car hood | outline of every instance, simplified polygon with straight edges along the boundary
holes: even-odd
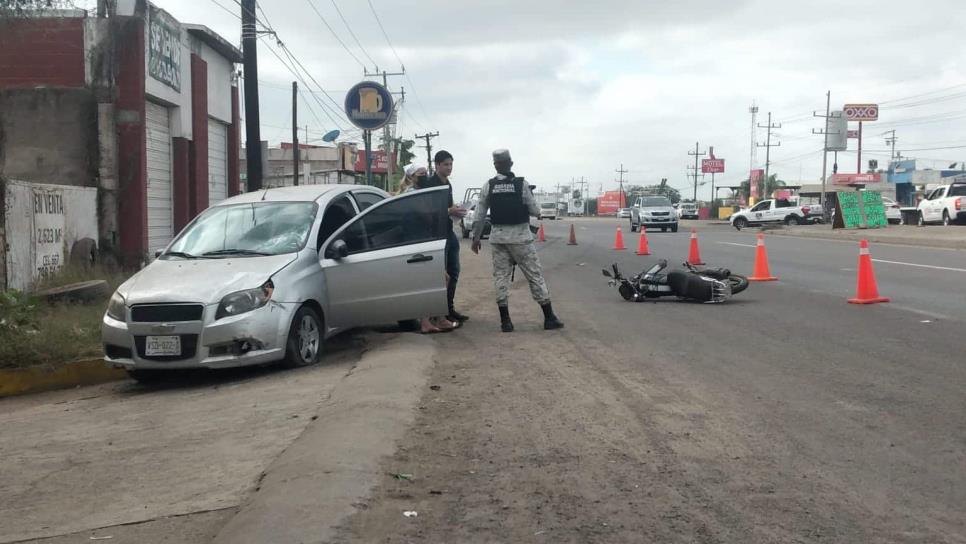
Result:
[[[208,304],[218,303],[226,295],[236,291],[258,287],[280,270],[296,259],[297,253],[284,255],[252,257],[183,260],[179,259],[155,260],[118,289],[128,305],[148,303],[197,302]]]

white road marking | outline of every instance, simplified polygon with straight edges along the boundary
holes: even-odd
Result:
[[[718,244],[728,245],[754,248],[758,246],[750,244],[745,244],[729,242],[720,242],[719,240]]]
[[[873,262],[878,262],[888,264],[902,265],[907,266],[949,271],[966,272],[966,269],[959,268],[947,267],[938,266],[904,262],[879,259],[872,259]]]
[[[937,320],[955,320],[952,317],[933,312],[921,310],[907,306],[890,303],[889,307],[896,310],[906,311]]]

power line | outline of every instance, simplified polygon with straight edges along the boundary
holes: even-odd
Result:
[[[362,45],[341,11],[335,0],[330,0],[349,33],[359,48],[376,69],[378,72],[378,64],[373,59]]]
[[[365,68],[365,66],[347,46],[329,24],[315,5],[312,0],[306,0],[306,1],[317,15],[329,31],[336,39],[343,48],[361,67]]]
[[[284,60],[272,47],[267,44],[267,48],[305,87],[309,87],[309,86],[304,77]],[[335,126],[341,130],[341,126],[339,124],[331,115],[328,108],[314,95],[312,95],[325,114]],[[292,58],[287,51],[287,50],[281,42],[278,42],[280,49]],[[310,109],[314,115],[314,110]],[[320,125],[322,124],[320,120]]]

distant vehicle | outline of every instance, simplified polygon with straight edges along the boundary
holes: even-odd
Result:
[[[966,221],[966,181],[956,181],[951,184],[938,187],[931,191],[918,205],[918,222],[920,226],[930,223],[941,223],[947,226],[954,223]]]
[[[473,201],[467,206],[465,203],[464,206],[467,210],[467,214],[460,220],[460,229],[463,238],[470,238],[476,219],[477,201]],[[490,213],[487,213],[481,237],[488,237],[492,228]]]
[[[558,207],[556,202],[545,202],[539,205],[539,215],[538,219],[542,220],[545,219],[549,219],[554,220],[558,219]]]
[[[760,202],[750,209],[743,209],[732,215],[729,219],[730,223],[738,230],[750,226],[771,223],[783,223],[787,225],[798,225],[816,223],[821,221],[821,209],[816,206],[800,206],[790,201],[782,199],[769,199]],[[812,208],[818,208],[817,213]]]
[[[889,223],[898,224],[903,224],[903,221],[901,211],[901,206],[893,200],[883,196],[882,199],[886,217]]]
[[[630,208],[621,208],[618,210],[617,217],[620,218],[630,218],[632,214]]]
[[[698,219],[699,217],[697,207],[695,203],[691,202],[680,202],[678,208],[678,213],[681,219]]]
[[[634,205],[631,209],[630,223],[632,232],[636,232],[642,227],[659,228],[665,233],[669,228],[673,233],[678,231],[678,216],[669,199],[663,196],[642,196],[637,198]]]

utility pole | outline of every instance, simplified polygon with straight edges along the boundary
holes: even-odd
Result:
[[[688,152],[688,155],[694,156],[694,169],[693,173],[694,179],[694,187],[693,200],[697,206],[697,197],[696,199],[698,184],[698,163],[699,157],[704,156],[708,153],[704,152],[699,152],[699,144],[700,143],[696,142],[694,152]]]
[[[821,115],[816,112],[812,112],[814,117],[820,117],[825,119],[825,128],[818,132],[813,129],[813,134],[824,134],[823,157],[822,182],[822,190],[820,196],[820,204],[827,219],[829,217],[826,205],[826,187],[828,142],[828,124],[831,117],[830,104],[830,89],[827,93],[827,102],[825,116]],[[837,165],[837,150],[836,153],[836,160],[835,164]]]
[[[389,124],[388,122],[383,128],[383,144],[388,160],[388,164],[386,178],[386,185],[385,190],[389,191],[389,184],[390,176],[394,174],[393,161],[390,155],[391,154]],[[377,68],[376,72],[371,73],[364,66],[364,75],[367,77],[381,75],[384,87],[388,90],[388,76],[405,76],[406,73],[404,68],[399,73],[390,73],[384,70],[380,73]]]
[[[897,137],[895,135],[895,129],[885,132],[887,133],[891,133],[891,136],[885,140],[886,144],[891,146],[890,161],[895,161],[896,157],[895,146],[897,141]]]
[[[263,169],[261,150],[257,60],[256,0],[242,0],[241,5],[243,62],[244,74],[246,141],[247,186],[249,191],[262,189]]]
[[[292,81],[292,127],[293,149],[293,186],[299,186],[299,173],[300,151],[298,135],[297,99],[298,91],[297,81]]]
[[[429,133],[422,135],[415,134],[415,139],[424,139],[426,143],[425,147],[427,151],[427,167],[429,174],[433,174],[432,149],[431,143],[431,139],[440,136],[438,131],[434,133]]]
[[[770,163],[770,148],[780,146],[781,142],[774,144],[771,143],[771,136],[772,130],[781,128],[781,124],[773,124],[771,120],[772,116],[771,111],[768,114],[768,124],[765,126],[758,125],[758,128],[766,128],[767,132],[766,143],[763,145],[757,144],[761,147],[766,147],[766,164],[764,180],[762,182],[763,185],[759,193],[764,199],[764,189],[767,188],[767,184],[769,179]]]
[[[619,173],[619,207],[621,208],[626,207],[626,201],[624,196],[623,185],[623,178],[624,174],[630,171],[625,170],[621,162],[620,168],[614,172]]]
[[[750,187],[751,171],[755,169],[757,147],[756,132],[756,122],[759,109],[754,101],[752,105],[749,109],[749,113],[751,114],[751,128],[750,155],[749,178],[749,198],[750,196]]]

